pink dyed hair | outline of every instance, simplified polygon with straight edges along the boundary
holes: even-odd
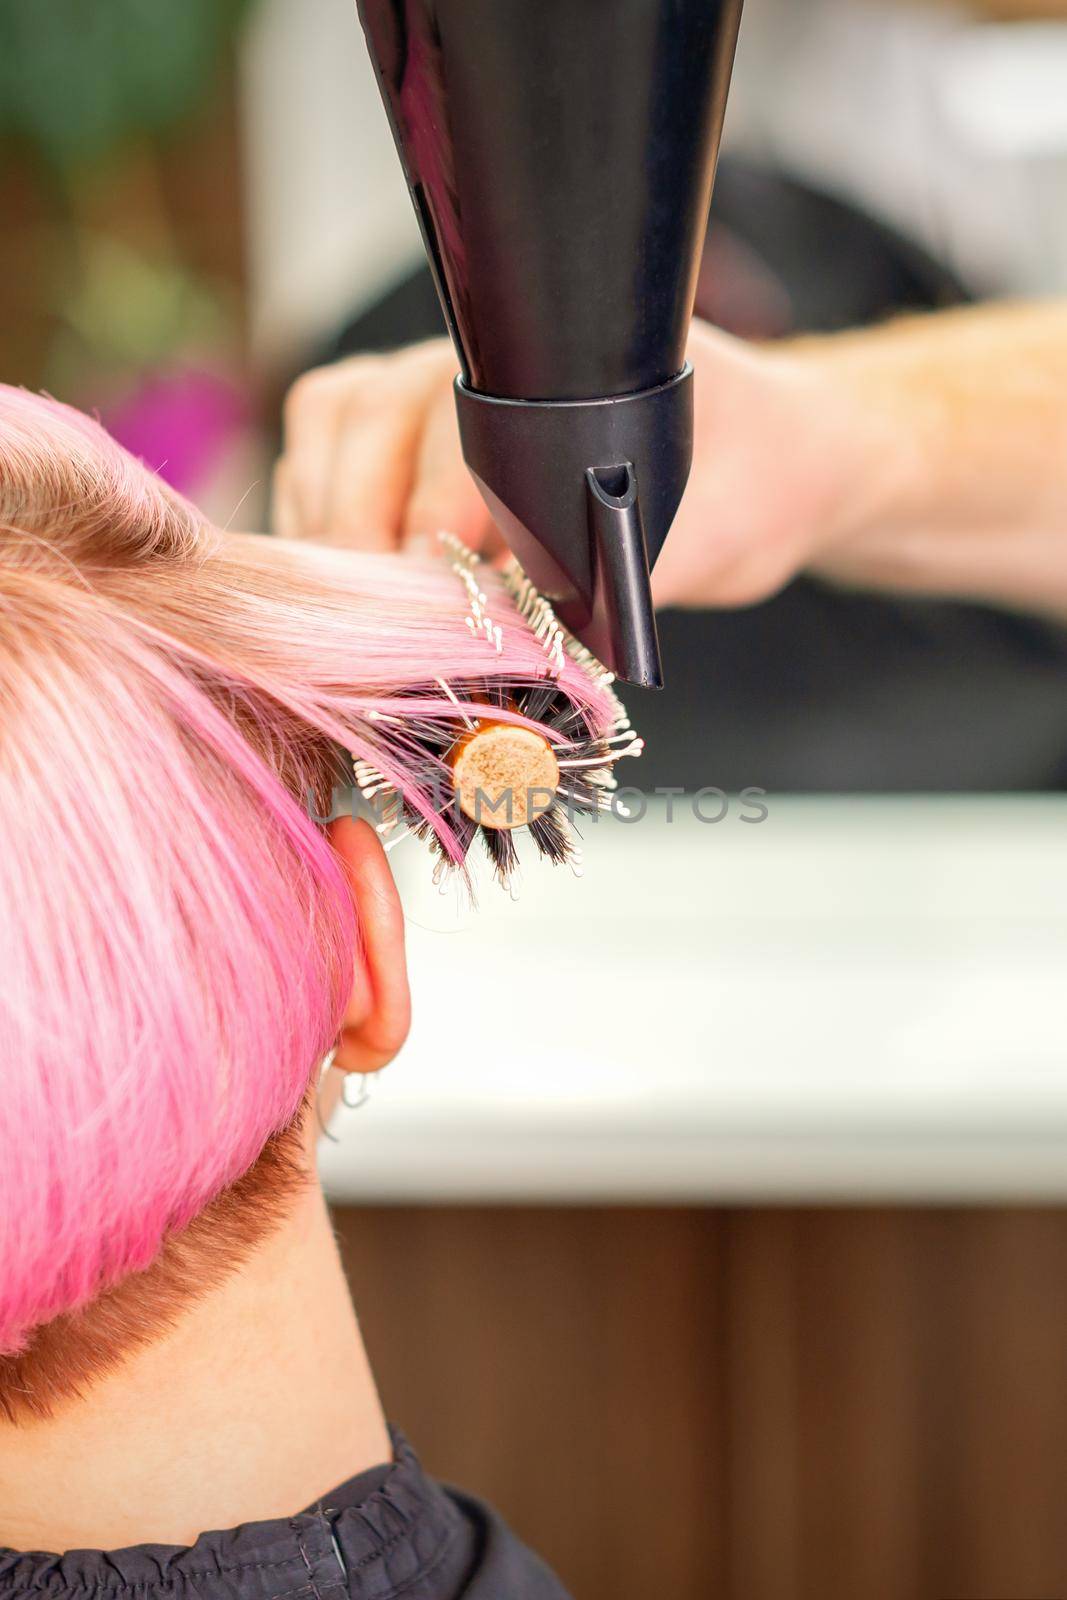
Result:
[[[445,562],[366,556],[217,531],[83,415],[50,401],[0,387],[0,1018],[0,1354],[18,1355],[34,1331],[154,1262],[165,1242],[252,1167],[274,1133],[291,1122],[340,1023],[358,935],[344,879],[325,832],[308,816],[304,795],[328,793],[338,746],[371,760],[418,802],[405,773],[405,721],[436,678],[530,683],[543,671],[544,654],[491,574],[485,575],[489,614],[504,626],[502,655],[466,627],[463,588]],[[610,697],[568,660],[562,684],[595,724],[611,724]],[[459,851],[446,819],[430,818],[446,853]],[[437,710],[456,712],[442,693]]]

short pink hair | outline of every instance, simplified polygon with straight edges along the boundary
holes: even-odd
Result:
[[[405,773],[406,722],[436,678],[529,683],[544,669],[541,647],[518,621],[503,588],[487,575],[489,614],[505,623],[502,655],[466,628],[463,589],[446,563],[351,554],[219,531],[124,452],[91,420],[54,402],[0,387],[0,1006],[0,1354],[18,1355],[33,1331],[156,1261],[162,1245],[254,1164],[272,1135],[293,1119],[340,1025],[358,934],[341,870],[324,831],[309,815],[304,795],[328,796],[339,748],[369,759],[418,801]],[[610,723],[609,695],[568,661],[563,683],[592,721]],[[445,853],[460,850],[445,818],[430,818]]]

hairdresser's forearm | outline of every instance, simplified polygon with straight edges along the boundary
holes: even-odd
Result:
[[[792,352],[854,406],[856,441],[849,469],[860,481],[842,487],[838,525],[831,525],[810,563],[814,570],[841,581],[872,587],[994,601],[1067,616],[1067,303],[991,305],[908,320],[885,327],[831,338],[798,341]]]

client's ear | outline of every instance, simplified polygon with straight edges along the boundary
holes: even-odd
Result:
[[[386,1066],[403,1045],[410,1027],[410,997],[404,945],[404,922],[400,899],[379,836],[366,821],[343,817],[330,824],[330,839],[347,872],[361,932],[349,1001],[343,1020],[333,1065],[342,1072],[373,1073]]]

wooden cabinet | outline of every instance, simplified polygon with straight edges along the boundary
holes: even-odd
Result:
[[[517,1208],[358,1208],[336,1213],[347,1266],[388,1412],[409,1434],[430,1469],[489,1497],[583,1600],[1042,1600],[1067,1595],[1067,1210],[855,1210],[539,1209]]]

